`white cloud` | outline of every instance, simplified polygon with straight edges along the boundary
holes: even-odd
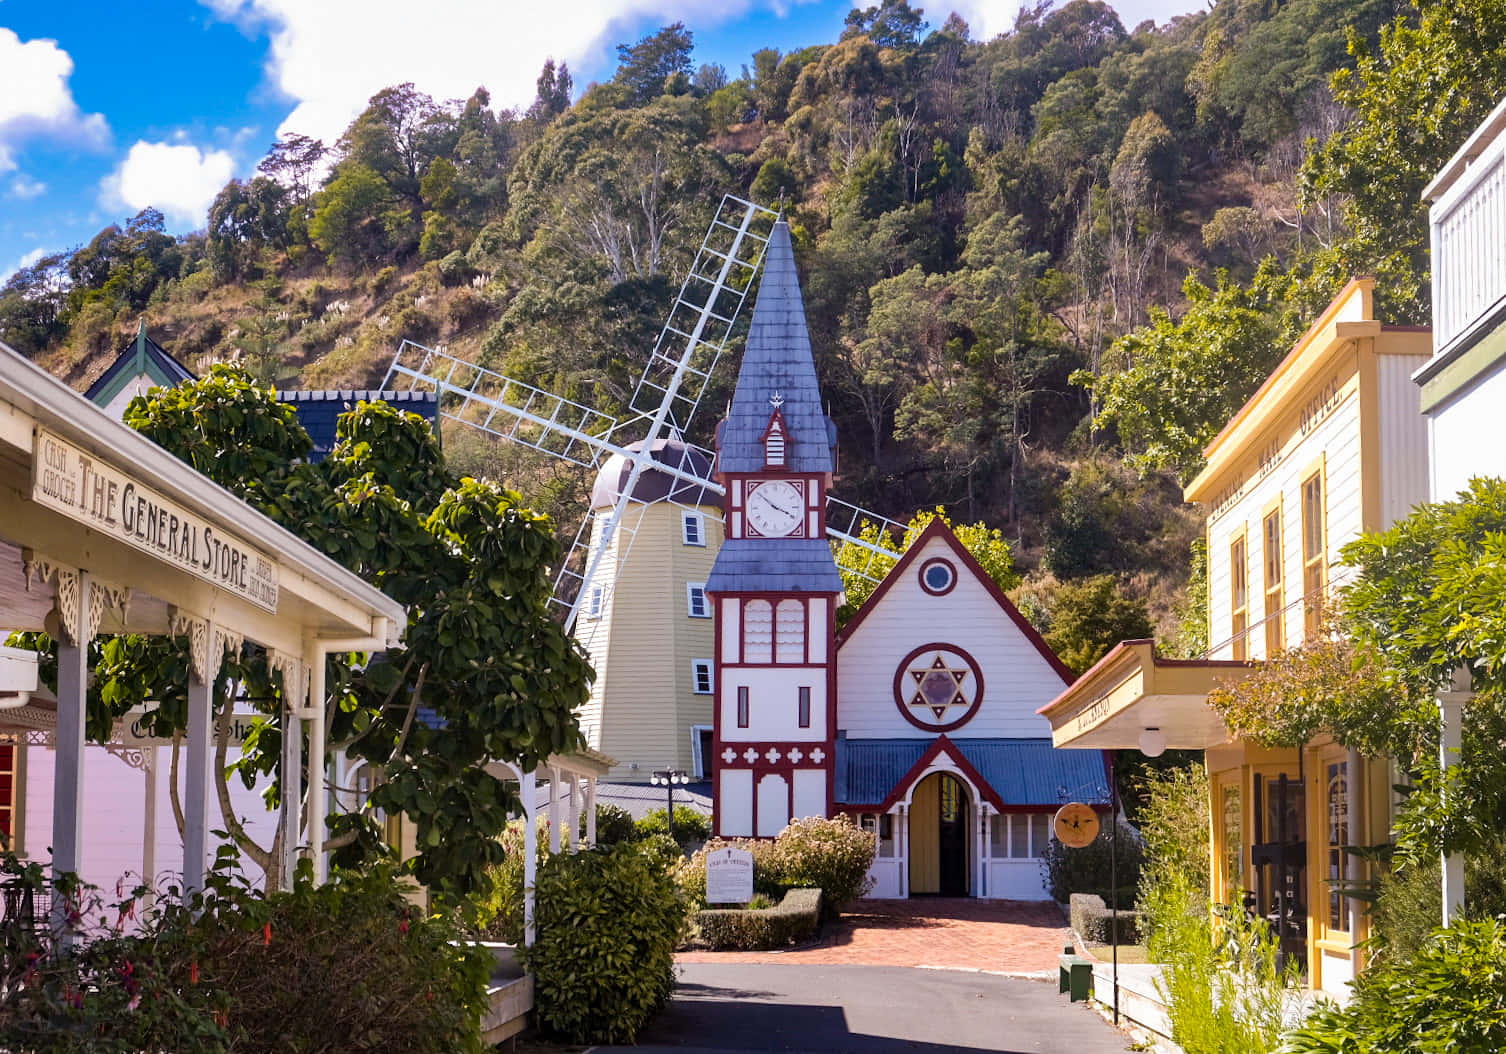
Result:
[[[480,85],[490,90],[494,105],[526,107],[534,98],[536,78],[545,59],[552,57],[578,71],[611,54],[611,46],[623,41],[622,27],[633,19],[683,20],[694,29],[738,18],[756,4],[768,8],[780,0],[574,0],[546,5],[513,0],[479,4],[472,0],[328,0],[200,0],[218,15],[250,29],[267,29],[273,42],[267,68],[272,82],[296,104],[279,132],[298,132],[334,142],[377,90],[409,80],[436,99],[466,98]]]
[[[0,285],[4,284],[19,271],[34,264],[47,255],[47,250],[43,248],[37,248],[22,256],[13,266],[0,273]]]
[[[101,201],[108,208],[125,208],[135,211],[154,206],[176,222],[197,227],[204,225],[207,211],[214,198],[232,175],[234,164],[230,154],[224,150],[202,151],[196,146],[137,140],[120,166],[101,184]]]
[[[46,191],[46,184],[38,180],[31,179],[23,173],[17,173],[11,182],[8,192],[9,196],[21,200],[30,200],[40,196]]]
[[[84,115],[77,106],[68,84],[74,65],[71,57],[52,40],[38,39],[23,42],[14,31],[0,27],[0,69],[6,70],[4,90],[0,92],[0,173],[16,168],[15,150],[22,139],[44,134],[102,144],[109,132],[102,114]]]
[[[971,39],[985,41],[1012,29],[1021,6],[1020,0],[951,0],[947,2],[931,4],[911,4],[924,7],[927,22],[934,28],[940,28],[949,13],[954,11],[968,23]],[[1163,24],[1176,15],[1207,9],[1201,0],[1116,0],[1111,4],[1127,31],[1132,31],[1142,20],[1151,19]],[[873,6],[873,1],[855,0],[854,6],[865,7]]]

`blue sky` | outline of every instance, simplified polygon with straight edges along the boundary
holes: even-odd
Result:
[[[163,211],[173,232],[201,228],[209,202],[228,178],[249,175],[279,131],[299,131],[333,140],[375,89],[408,80],[439,98],[467,96],[478,84],[490,88],[495,105],[526,105],[545,57],[568,60],[578,86],[612,74],[616,47],[679,19],[695,32],[697,62],[721,62],[734,76],[758,46],[793,47],[836,40],[852,0],[578,0],[545,4],[512,0],[137,0],[0,0],[0,277],[42,254],[83,244],[101,228],[152,204]],[[1017,0],[952,0],[925,8],[928,21],[937,26],[953,8],[969,21],[975,37],[992,36],[1012,23]],[[1197,0],[1125,0],[1115,5],[1127,26],[1193,8]]]

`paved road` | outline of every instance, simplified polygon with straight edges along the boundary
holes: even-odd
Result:
[[[1129,1041],[1083,1005],[1071,1005],[1053,984],[962,971],[870,966],[825,966],[687,963],[679,967],[680,982],[673,1002],[634,1047],[597,1049],[677,1052],[793,1051],[826,1054],[837,1052],[935,1054],[945,1051],[1008,1054],[1123,1054]]]

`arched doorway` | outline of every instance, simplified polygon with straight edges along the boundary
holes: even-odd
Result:
[[[928,776],[918,784],[912,797],[910,810],[909,889],[912,895],[933,894],[947,896],[969,896],[968,816],[970,811],[966,786],[952,774],[940,772]]]

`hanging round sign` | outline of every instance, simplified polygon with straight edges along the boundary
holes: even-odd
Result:
[[[1073,802],[1060,807],[1053,819],[1053,831],[1058,840],[1064,845],[1070,848],[1082,848],[1093,842],[1099,832],[1100,822],[1096,811],[1088,804]]]

